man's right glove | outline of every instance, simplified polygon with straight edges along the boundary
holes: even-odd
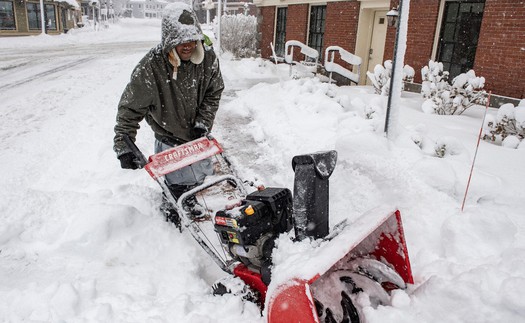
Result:
[[[192,135],[193,139],[197,139],[205,136],[208,134],[208,130],[207,127],[201,124],[196,124],[192,130]]]
[[[132,152],[128,152],[118,156],[119,161],[120,159],[121,167],[124,169],[137,169],[138,167],[135,161],[136,158]]]

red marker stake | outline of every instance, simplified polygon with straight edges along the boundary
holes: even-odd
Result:
[[[491,95],[491,90],[488,95],[485,112],[483,118],[478,137],[476,149],[471,168],[465,193],[463,201],[461,208],[462,213],[463,211],[467,196],[471,180],[475,162],[479,146],[482,133],[482,130],[489,106],[490,99]]]

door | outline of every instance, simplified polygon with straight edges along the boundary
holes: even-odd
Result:
[[[371,39],[370,43],[367,67],[367,71],[374,72],[374,67],[378,64],[383,64],[383,59],[387,28],[387,22],[386,15],[387,11],[375,11],[374,16]],[[366,85],[371,85],[370,80],[366,77]]]

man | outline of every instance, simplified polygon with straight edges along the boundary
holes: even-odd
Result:
[[[145,118],[155,134],[155,153],[159,152],[203,136],[211,130],[224,86],[217,57],[212,49],[203,47],[204,36],[196,16],[191,7],[183,3],[174,3],[167,5],[163,14],[161,43],[152,49],[148,53],[138,64],[132,74],[131,79],[124,91],[119,104],[115,127],[114,148],[123,169],[137,169],[133,155],[122,139],[127,134],[134,140],[141,121]],[[210,160],[204,160],[198,163],[167,175],[165,180],[176,199],[193,186],[202,182],[206,176],[214,173]]]

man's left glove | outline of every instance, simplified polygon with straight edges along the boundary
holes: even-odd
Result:
[[[205,136],[208,134],[208,130],[207,127],[201,124],[196,124],[192,130],[192,135],[193,139],[197,139]]]
[[[118,156],[119,161],[120,159],[121,167],[124,169],[137,169],[138,167],[135,161],[136,159],[133,153],[132,152],[128,152]]]

